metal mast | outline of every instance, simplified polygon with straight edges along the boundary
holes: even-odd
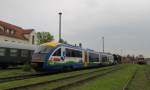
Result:
[[[102,37],[102,43],[103,53],[104,51],[104,37]]]
[[[61,20],[62,12],[57,13],[59,14],[59,42],[61,42]]]

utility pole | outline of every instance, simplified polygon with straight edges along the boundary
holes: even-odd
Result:
[[[103,53],[104,51],[104,37],[102,37],[102,43]]]
[[[59,42],[61,42],[61,20],[62,12],[57,13],[59,14]]]
[[[121,49],[121,56],[123,56],[123,49]]]

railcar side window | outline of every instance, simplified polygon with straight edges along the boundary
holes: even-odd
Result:
[[[66,56],[69,57],[82,57],[82,52],[77,50],[70,49],[66,49]]]
[[[66,49],[66,55],[67,57],[71,57],[71,50],[70,49]]]
[[[6,49],[4,48],[0,48],[0,56],[5,56],[5,53]]]
[[[21,52],[21,56],[24,57],[28,57],[28,50],[22,50]]]
[[[99,54],[91,53],[89,53],[89,61],[92,62],[99,62]]]
[[[106,56],[102,56],[102,62],[107,62],[107,57]]]
[[[55,56],[61,56],[61,48],[60,48],[52,55]]]
[[[16,49],[10,49],[10,56],[17,56],[18,54],[18,50]]]
[[[73,57],[82,57],[82,52],[80,51],[74,50],[75,55],[74,53],[75,56]]]

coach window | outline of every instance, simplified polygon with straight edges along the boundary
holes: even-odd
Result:
[[[10,49],[10,56],[17,56],[17,51],[18,53],[17,49]]]
[[[54,56],[61,56],[61,48],[60,48],[56,51],[55,52],[53,55]]]
[[[32,56],[34,52],[35,51],[30,51],[30,56]]]
[[[22,50],[21,52],[21,56],[24,57],[28,57],[28,50]]]
[[[0,56],[5,56],[5,48],[0,48]]]

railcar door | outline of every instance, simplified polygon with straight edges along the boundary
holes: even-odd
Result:
[[[84,62],[85,66],[88,66],[88,52],[86,51],[84,51]]]

